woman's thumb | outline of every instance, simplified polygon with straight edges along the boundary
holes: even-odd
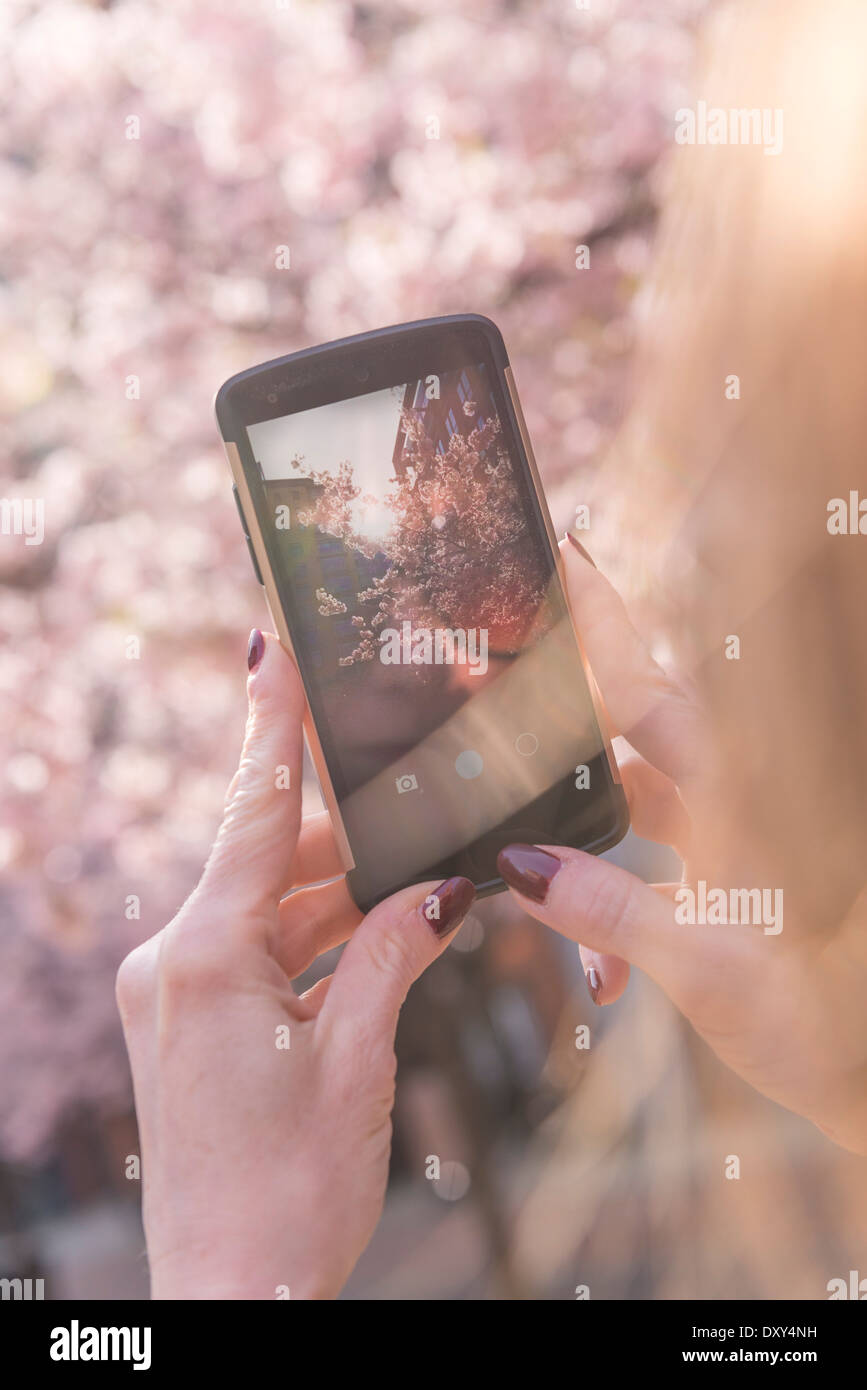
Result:
[[[359,1020],[363,1019],[365,1027],[393,1041],[398,1015],[411,985],[445,949],[475,901],[475,886],[465,877],[453,877],[438,885],[431,883],[406,888],[374,907],[356,929],[340,959],[319,1017],[321,1027],[338,1033],[343,1029],[355,1047]]]

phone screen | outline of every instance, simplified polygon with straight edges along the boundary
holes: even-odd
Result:
[[[496,853],[515,840],[588,844],[609,833],[617,813],[610,794],[613,780],[533,482],[513,431],[503,421],[501,378],[492,362],[468,360],[336,400],[245,424],[259,483],[258,508],[277,586],[356,866],[349,880],[364,906],[407,882],[462,872],[484,890],[497,886]]]

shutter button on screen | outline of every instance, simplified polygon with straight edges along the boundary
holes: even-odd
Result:
[[[463,750],[455,760],[455,769],[459,776],[466,780],[471,780],[481,775],[484,765],[481,755],[476,750]]]
[[[248,549],[255,576],[259,584],[263,586],[263,581],[258,563],[248,530],[243,510],[238,491],[237,486],[233,484],[232,490]]]

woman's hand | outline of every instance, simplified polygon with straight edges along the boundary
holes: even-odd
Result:
[[[301,823],[303,691],[294,666],[275,638],[255,632],[250,643],[249,716],[240,765],[228,793],[224,819],[201,881],[174,921],[127,956],[119,971],[117,995],[133,1072],[142,1153],[144,1218],[154,1298],[303,1298],[336,1296],[370,1238],[381,1210],[387,1177],[395,1074],[394,1037],[399,1010],[412,982],[440,955],[474,900],[473,885],[463,878],[405,889],[361,918],[343,879],[283,896],[292,889],[342,874],[326,814]],[[334,973],[299,998],[290,985],[321,953],[351,938]]]
[[[867,892],[861,893],[833,934],[816,933],[787,910],[780,932],[766,933],[761,925],[687,925],[677,920],[676,885],[648,885],[614,864],[578,851],[554,846],[510,846],[499,855],[500,872],[527,912],[579,943],[591,993],[598,1003],[612,1003],[624,990],[630,962],[651,975],[725,1063],[765,1095],[808,1118],[844,1147],[867,1154]],[[711,887],[749,889],[758,887],[748,848],[741,843],[740,864],[730,850],[738,835],[720,834],[722,853],[708,852],[709,838],[724,825],[725,784],[698,705],[687,687],[671,680],[653,659],[629,621],[621,600],[604,578],[565,542],[563,548],[571,606],[612,724],[636,750],[619,764],[636,834],[672,846],[686,863],[685,884],[703,877]]]

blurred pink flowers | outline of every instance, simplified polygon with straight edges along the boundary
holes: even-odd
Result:
[[[654,173],[683,93],[701,0],[600,0],[589,13],[563,0],[526,3],[401,0],[377,6],[330,0],[239,7],[230,1],[131,0],[108,7],[50,0],[5,7],[0,18],[3,88],[10,99],[0,136],[0,206],[4,207],[0,366],[4,463],[0,496],[45,499],[45,542],[27,548],[21,536],[0,536],[0,714],[5,768],[0,796],[2,908],[0,1152],[25,1157],[45,1142],[65,1107],[82,1100],[127,1105],[127,1071],[113,1001],[113,970],[133,941],[162,927],[193,886],[217,824],[243,730],[246,633],[264,614],[239,531],[210,402],[231,372],[305,345],[398,321],[463,310],[489,314],[504,328],[556,521],[567,517],[579,471],[608,440],[622,409],[629,365],[630,305],[654,223]],[[590,269],[575,269],[578,244],[591,246]]]

